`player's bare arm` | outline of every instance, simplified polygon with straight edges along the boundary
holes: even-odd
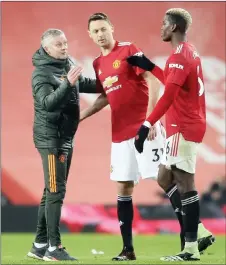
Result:
[[[160,86],[160,82],[148,71],[147,71],[142,74],[142,75],[148,86],[149,99],[148,104],[146,117],[148,117],[150,115],[154,108],[158,100],[159,96]],[[157,131],[155,126],[152,126],[150,130],[148,135],[147,140],[153,140],[157,135]]]
[[[80,112],[80,122],[85,119],[93,115],[101,110],[109,104],[105,93],[102,93],[95,101],[92,106],[89,107],[85,109]]]
[[[147,118],[150,115],[154,108],[157,102],[159,97],[160,87],[160,82],[149,72],[147,71],[142,74],[142,75],[148,86],[149,98],[147,112]]]

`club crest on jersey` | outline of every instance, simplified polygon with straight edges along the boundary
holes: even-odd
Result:
[[[120,67],[121,63],[121,61],[119,60],[115,60],[113,63],[113,67],[114,69],[118,69]]]

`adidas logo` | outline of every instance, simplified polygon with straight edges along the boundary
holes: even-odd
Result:
[[[176,208],[175,211],[175,213],[180,212],[179,208]]]
[[[125,222],[119,221],[119,225],[122,226],[124,223]]]
[[[138,52],[133,55],[134,56],[140,56],[140,58],[143,54],[143,52]]]

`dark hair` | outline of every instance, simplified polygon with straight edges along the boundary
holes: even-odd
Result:
[[[176,24],[176,30],[180,31],[181,33],[185,33],[186,31],[187,25],[186,27],[186,22],[181,16],[177,15],[167,15],[171,24]]]
[[[166,11],[166,15],[168,16],[170,23],[175,24],[177,25],[176,30],[180,31],[182,33],[186,33],[189,27],[192,23],[192,18],[190,14],[185,9],[179,8],[173,8]]]
[[[111,25],[112,25],[107,15],[103,13],[95,13],[89,17],[88,24],[88,28],[89,30],[90,23],[93,21],[102,20],[106,21]]]

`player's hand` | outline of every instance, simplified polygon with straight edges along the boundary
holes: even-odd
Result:
[[[136,66],[147,71],[152,71],[156,65],[152,62],[141,52],[139,53],[138,51],[138,53],[133,55],[129,57],[127,57],[127,62],[133,66]]]
[[[149,128],[147,126],[143,125],[142,125],[138,131],[136,136],[135,139],[135,143],[134,141],[135,147],[139,153],[142,153],[143,152],[143,148],[144,142],[148,136],[149,132]]]
[[[78,66],[79,67],[72,67],[68,73],[67,76],[67,78],[71,86],[74,86],[77,81],[78,80],[80,75],[81,75],[82,69],[83,71],[82,67]]]
[[[147,140],[150,141],[154,140],[157,135],[157,129],[155,124],[154,126],[152,126],[149,130],[149,131],[148,135]]]

